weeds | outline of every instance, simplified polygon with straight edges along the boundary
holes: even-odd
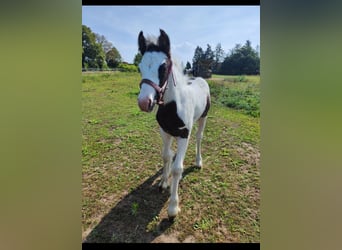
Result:
[[[236,109],[246,114],[256,117],[260,117],[260,93],[259,84],[254,82],[249,82],[247,76],[238,76],[237,78],[233,78],[233,80],[226,79],[217,81],[213,80],[209,80],[210,87],[211,91],[212,99],[215,103],[224,105],[231,108]]]
[[[133,202],[132,205],[131,210],[131,214],[134,216],[136,216],[138,211],[139,205],[137,202]]]

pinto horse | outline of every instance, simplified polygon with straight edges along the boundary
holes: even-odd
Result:
[[[171,59],[169,36],[160,28],[160,34],[157,40],[149,39],[145,39],[142,30],[139,34],[138,39],[139,52],[143,55],[139,67],[142,79],[140,83],[140,92],[138,98],[138,105],[142,111],[151,112],[156,104],[159,105],[156,118],[160,126],[160,132],[163,143],[162,153],[163,165],[163,172],[159,187],[162,190],[167,189],[169,185],[168,180],[171,172],[172,174],[170,191],[171,195],[168,208],[168,216],[170,220],[174,219],[180,210],[179,206],[178,187],[183,171],[183,163],[194,122],[198,122],[198,129],[196,133],[196,166],[202,168],[201,143],[206,122],[208,111],[210,107],[210,92],[208,84],[202,77],[190,78],[183,73],[183,70],[176,61]],[[177,151],[176,155],[171,148],[173,138],[177,139]]]

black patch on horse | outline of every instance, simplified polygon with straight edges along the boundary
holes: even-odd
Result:
[[[147,45],[146,51],[144,51],[144,53],[147,52],[162,52],[166,54],[169,59],[170,59],[170,53],[164,50],[164,49],[157,45],[152,43],[151,43]]]
[[[165,132],[175,137],[188,138],[189,134],[189,130],[186,128],[181,128],[185,126],[184,122],[180,119],[177,113],[177,106],[175,101],[170,102],[164,105],[160,105],[157,112],[156,118],[159,124]]]
[[[163,87],[164,82],[165,83],[167,75],[166,77],[166,73],[167,69],[166,63],[164,63],[160,65],[158,69],[159,82],[159,86],[162,87]]]
[[[202,115],[200,116],[203,117],[207,116],[208,110],[209,112],[210,104],[210,98],[211,97],[207,96],[207,101],[205,109]]]
[[[161,48],[159,46],[152,43],[150,44],[148,44],[146,50],[146,52],[155,52],[153,51],[158,52],[162,52]]]

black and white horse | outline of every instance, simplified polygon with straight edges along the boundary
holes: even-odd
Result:
[[[178,188],[183,170],[183,163],[193,125],[197,120],[198,124],[198,129],[196,135],[196,166],[202,168],[201,146],[201,142],[210,104],[210,91],[207,82],[202,78],[190,78],[183,73],[183,70],[177,62],[171,58],[169,36],[161,29],[158,39],[145,39],[142,30],[139,34],[138,39],[139,50],[143,56],[139,67],[142,78],[140,85],[140,92],[138,98],[138,105],[142,111],[151,112],[157,103],[159,106],[156,117],[160,127],[160,132],[163,143],[162,153],[163,163],[163,172],[159,187],[163,189],[167,189],[170,172],[172,173],[171,186],[171,195],[168,208],[168,215],[170,220],[174,219],[180,210],[179,205]],[[171,148],[173,138],[177,139],[177,151],[175,155]]]

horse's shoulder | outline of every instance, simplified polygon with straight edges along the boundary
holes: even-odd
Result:
[[[159,106],[156,117],[159,124],[165,132],[166,132],[173,136],[179,136],[182,138],[188,138],[189,132],[188,128],[185,127],[185,123],[184,122],[179,116],[177,112],[177,104],[174,100],[170,102]]]

